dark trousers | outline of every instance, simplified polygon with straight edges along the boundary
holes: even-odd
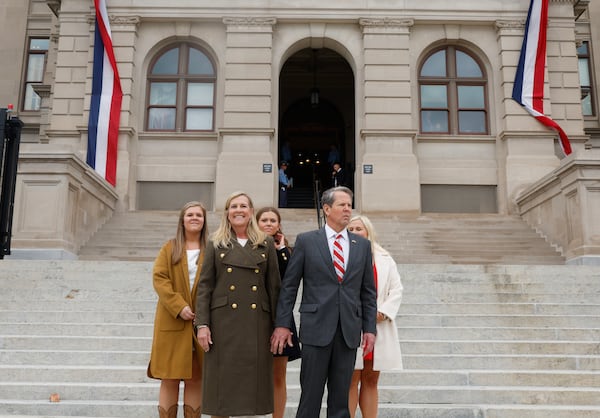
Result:
[[[279,185],[279,207],[283,208],[287,207],[287,187]]]
[[[356,350],[348,347],[343,338],[339,324],[337,331],[331,343],[324,347],[302,344],[302,359],[300,376],[301,390],[301,396],[297,412],[296,418],[314,418],[319,417],[324,390],[326,383],[328,392],[327,407],[327,417],[334,418],[350,418],[348,403],[349,391],[356,358]]]

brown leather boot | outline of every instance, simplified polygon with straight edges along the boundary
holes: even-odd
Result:
[[[184,418],[200,418],[201,416],[201,407],[198,407],[195,411],[191,406],[184,404]]]
[[[168,411],[167,411],[159,405],[158,407],[159,417],[160,418],[176,418],[177,416],[178,405],[176,404],[172,406],[171,406]]]

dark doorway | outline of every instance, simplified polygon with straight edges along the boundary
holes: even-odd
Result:
[[[321,191],[331,186],[332,162],[339,162],[348,174],[349,184],[352,188],[355,156],[354,141],[354,79],[352,71],[346,60],[334,51],[324,49],[303,49],[288,59],[282,69],[280,83],[279,160],[289,160],[287,175],[293,179],[293,186],[288,192],[288,207],[305,208],[314,207],[315,201],[314,196],[315,184],[320,186]]]

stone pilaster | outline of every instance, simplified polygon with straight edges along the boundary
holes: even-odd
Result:
[[[512,98],[512,90],[524,34],[524,20],[510,21],[496,21],[501,70],[498,74],[503,99],[502,106],[498,108],[500,115],[498,119],[503,122],[499,129],[498,176],[498,182],[499,194],[507,196],[506,207],[498,208],[502,212],[515,213],[517,209],[514,202],[517,195],[526,187],[551,171],[559,165],[555,143],[556,134],[542,125],[517,103]],[[545,100],[546,107],[549,107],[548,88],[546,87]],[[546,86],[548,81],[546,76]]]
[[[215,197],[216,208],[220,209],[229,195],[235,190],[244,190],[252,196],[257,206],[276,203],[277,167],[274,139],[272,67],[273,26],[277,21],[272,17],[228,17],[223,20],[227,32],[225,66],[223,121],[224,126],[219,130],[220,144],[216,170]],[[264,172],[263,164],[271,164],[272,172]]]
[[[410,57],[409,46],[410,28],[413,24],[412,19],[365,18],[359,21],[363,34],[364,60],[364,128],[361,132],[361,149],[356,151],[358,156],[362,155],[362,161],[358,161],[357,179],[360,189],[356,190],[362,197],[360,204],[362,211],[380,211],[395,210],[418,213],[420,209],[420,195],[419,170],[414,148],[414,140],[416,128],[412,114]]]
[[[134,171],[136,166],[137,146],[137,132],[134,125],[136,123],[131,117],[137,113],[138,108],[133,91],[135,86],[134,73],[136,72],[134,58],[136,54],[136,48],[138,37],[138,27],[140,23],[140,16],[117,16],[109,15],[113,45],[117,62],[123,96],[122,101],[117,159],[116,182],[116,192],[121,197],[118,202],[117,210],[121,211],[136,207],[136,176]],[[87,142],[87,116],[85,120],[86,124],[85,134],[81,141]],[[89,115],[89,98],[86,102],[86,116]],[[91,96],[91,77],[87,91]],[[93,66],[93,59],[89,63],[89,69]],[[144,79],[137,82],[145,83]]]

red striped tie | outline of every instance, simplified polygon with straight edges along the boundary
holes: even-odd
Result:
[[[335,239],[334,244],[333,255],[334,255],[333,259],[335,271],[339,282],[342,282],[345,271],[344,266],[344,260],[343,249],[340,241],[343,235],[338,234]]]

